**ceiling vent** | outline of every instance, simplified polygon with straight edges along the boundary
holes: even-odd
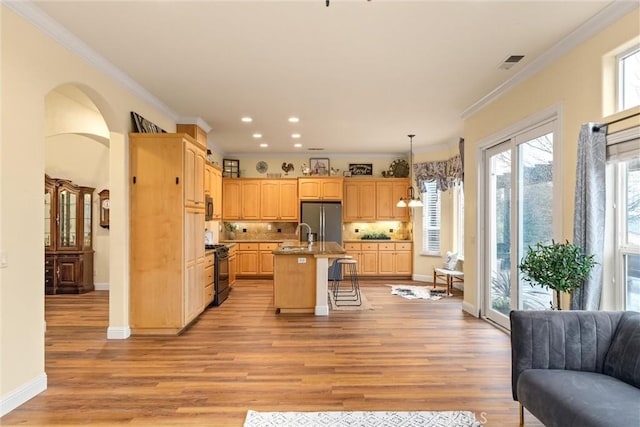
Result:
[[[516,64],[520,62],[524,57],[524,55],[512,55],[508,57],[507,57],[499,67],[499,69],[502,69],[507,70],[511,68]]]
[[[311,147],[307,149],[310,151],[323,151],[324,149],[325,148]]]

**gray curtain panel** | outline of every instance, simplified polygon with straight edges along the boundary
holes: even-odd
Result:
[[[578,142],[578,151],[575,196],[574,229],[573,244],[582,247],[585,254],[593,254],[597,263],[593,269],[589,278],[583,282],[583,286],[573,291],[571,295],[570,306],[571,310],[599,310],[603,283],[602,272],[602,264],[604,248],[605,216],[605,175],[606,153],[606,138],[607,126],[603,124],[588,123],[582,125]]]

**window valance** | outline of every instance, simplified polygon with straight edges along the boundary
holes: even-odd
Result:
[[[435,181],[437,188],[441,191],[445,191],[453,187],[462,183],[463,179],[463,165],[461,155],[457,155],[447,160],[439,161],[418,163],[414,164],[414,175],[416,183],[421,193],[426,191],[426,182]]]

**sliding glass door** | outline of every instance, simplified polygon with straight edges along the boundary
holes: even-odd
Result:
[[[559,229],[559,214],[554,207],[558,202],[554,182],[554,126],[554,121],[518,134],[484,151],[484,210],[485,214],[484,241],[485,246],[484,257],[484,316],[504,327],[509,328],[509,312],[513,309],[535,310],[549,308],[552,300],[552,293],[538,286],[534,287],[521,279],[518,265],[528,248],[538,242],[550,242],[554,236],[554,229]]]

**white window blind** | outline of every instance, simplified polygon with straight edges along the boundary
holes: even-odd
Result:
[[[423,213],[423,244],[422,253],[430,255],[440,255],[440,237],[441,215],[441,192],[437,189],[435,180],[426,184],[426,191],[421,195],[424,202]]]

